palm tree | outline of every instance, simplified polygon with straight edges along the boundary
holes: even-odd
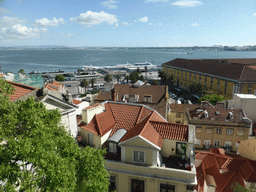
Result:
[[[107,74],[106,76],[105,74],[104,80],[109,83],[110,81],[111,83],[112,79],[111,75]]]
[[[84,79],[80,82],[80,86],[84,88],[85,88],[85,95],[86,93],[86,88],[87,88],[89,84],[86,79]]]
[[[90,81],[92,87],[94,87],[94,83],[96,82],[95,79],[92,78]]]
[[[145,68],[145,76],[147,82],[147,74],[148,70],[146,65]]]
[[[117,80],[118,85],[119,84],[120,76],[119,74],[115,76]]]
[[[175,82],[174,76],[172,75],[170,76],[168,76],[167,79],[168,83],[170,83],[171,91],[173,91],[173,85]]]
[[[127,81],[127,85],[129,81],[129,76],[127,75],[126,74],[125,79]]]
[[[167,76],[165,72],[161,70],[159,70],[158,73],[158,77],[162,78],[161,79],[161,83],[166,84],[167,78]]]

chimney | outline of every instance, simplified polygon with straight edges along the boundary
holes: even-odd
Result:
[[[111,90],[112,100],[112,101],[116,102],[116,90],[114,88]]]
[[[204,108],[208,108],[209,106],[209,101],[201,101],[201,107]]]

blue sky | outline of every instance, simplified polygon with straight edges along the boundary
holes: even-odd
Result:
[[[219,45],[256,45],[256,0],[121,0],[77,0],[73,1],[69,0],[0,0],[0,45],[4,46],[23,45],[55,45],[78,46],[110,46],[137,47],[150,46],[154,47],[175,46],[196,46]]]

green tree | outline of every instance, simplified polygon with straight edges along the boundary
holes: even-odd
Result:
[[[151,83],[151,85],[159,85],[160,84],[159,81],[155,80],[154,79]]]
[[[231,187],[234,192],[249,192],[251,191],[245,188],[241,185],[238,183],[236,183],[231,186]]]
[[[89,84],[86,79],[82,79],[84,80],[80,81],[80,86],[84,88],[85,88],[85,92],[86,94],[86,89],[89,85]]]
[[[104,151],[100,149],[96,149],[88,147],[81,148],[77,145],[72,137],[66,132],[64,127],[60,125],[61,116],[59,110],[47,110],[43,104],[35,101],[32,97],[25,101],[9,102],[9,95],[14,88],[1,78],[0,85],[1,90],[0,95],[0,174],[0,181],[7,182],[0,186],[0,191],[14,191],[18,186],[20,191],[88,191],[92,192],[97,191],[107,191],[109,183],[108,179],[109,175],[104,167],[105,162],[103,157]]]
[[[200,95],[198,96],[200,97],[205,94],[206,94],[207,87],[198,83],[198,84],[193,83],[193,85],[192,83],[189,87],[191,95],[192,94]]]
[[[92,78],[90,81],[92,87],[94,87],[94,83],[96,82],[95,79]]]
[[[129,81],[129,76],[127,75],[126,74],[125,79],[127,81],[127,85]]]
[[[166,85],[167,79],[167,75],[164,71],[160,70],[158,72],[158,77],[162,78],[161,79],[161,84],[162,84]]]
[[[112,79],[111,75],[107,74],[106,76],[105,74],[104,80],[109,83],[110,81],[111,83]]]
[[[119,84],[120,78],[121,78],[119,74],[118,73],[115,77],[117,80],[118,85]]]
[[[139,74],[141,74],[141,70],[138,68],[137,67],[136,72]]]
[[[25,75],[26,74],[24,70],[25,69],[21,69],[17,72],[22,74]]]
[[[168,85],[169,84],[170,84],[171,90],[172,92],[173,90],[173,86],[175,82],[174,76],[172,75],[170,76],[165,77],[167,78]]]
[[[56,74],[55,80],[58,81],[64,81],[65,79],[66,78],[62,75],[58,74],[57,76]]]
[[[210,95],[206,95],[200,98],[199,101],[202,102],[200,101],[204,101],[208,100],[212,105],[216,105],[218,101],[219,102],[226,100],[228,99],[226,98],[222,95],[212,94]]]

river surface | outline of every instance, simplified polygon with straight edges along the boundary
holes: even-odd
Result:
[[[171,60],[178,58],[196,59],[239,58],[256,58],[256,51],[227,51],[205,50],[172,49],[168,48],[164,49],[152,48],[116,48],[112,49],[85,49],[81,50],[77,49],[70,49],[64,50],[60,49],[52,50],[32,49],[22,50],[0,50],[0,65],[3,72],[12,72],[17,73],[20,69],[24,69],[27,73],[32,71],[45,72],[57,71],[62,70],[66,72],[73,72],[85,66],[93,65],[94,66],[109,66],[119,64],[132,63],[136,63],[148,61],[156,65],[160,65]]]

